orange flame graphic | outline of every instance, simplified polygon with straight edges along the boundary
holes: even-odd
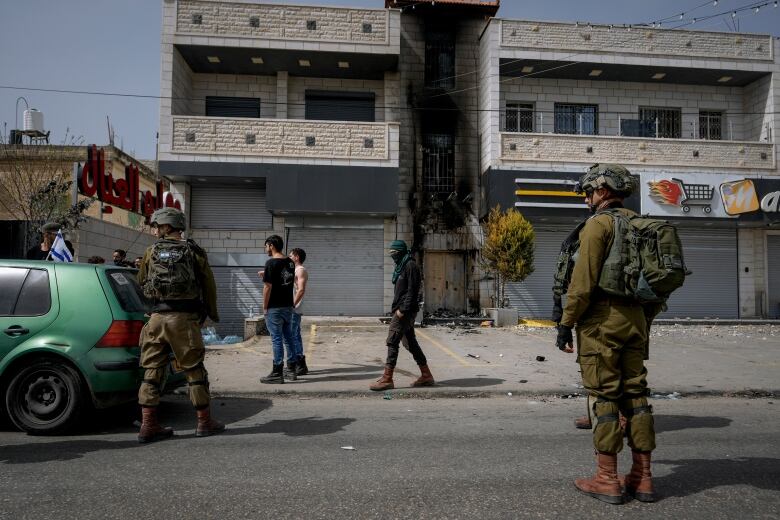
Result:
[[[651,190],[650,196],[658,203],[668,205],[679,206],[683,196],[683,192],[681,186],[675,182],[667,180],[663,180],[655,182],[648,182]]]

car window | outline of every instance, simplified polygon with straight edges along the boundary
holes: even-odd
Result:
[[[15,305],[24,282],[29,270],[25,268],[11,267],[0,267],[0,315],[8,316],[12,314]]]
[[[13,314],[17,316],[38,316],[46,314],[49,310],[51,306],[51,298],[48,271],[40,269],[30,269],[19,294]]]
[[[107,270],[106,272],[110,284],[123,310],[127,312],[142,312],[146,313],[150,312],[151,308],[150,302],[144,296],[141,287],[137,281],[135,272],[127,270]]]

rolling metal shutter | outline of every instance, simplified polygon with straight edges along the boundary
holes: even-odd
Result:
[[[222,117],[233,118],[237,117],[256,118],[261,118],[261,98],[224,97],[216,96],[206,96],[206,116],[211,117]]]
[[[212,267],[217,287],[217,303],[220,316],[220,322],[214,325],[217,331],[221,336],[232,335],[237,335],[243,338],[244,319],[251,316],[261,314],[263,305],[262,288],[263,284],[257,273],[263,267],[238,267],[217,266]]]
[[[310,120],[367,121],[371,122],[375,121],[375,94],[371,92],[344,92],[307,90],[305,94],[305,119]]]
[[[201,186],[193,185],[191,192],[191,227],[198,229],[250,229],[263,230],[272,228],[272,214],[267,210],[265,187],[232,185],[226,186]]]
[[[766,243],[767,245],[767,252],[766,256],[767,260],[768,300],[768,308],[765,314],[771,318],[776,318],[780,317],[780,235],[768,235]]]
[[[519,317],[530,317],[544,319],[550,319],[552,312],[552,290],[558,255],[562,243],[574,227],[573,224],[571,229],[551,230],[536,230],[536,236],[534,266],[534,271],[524,282],[506,283],[506,295],[509,299],[509,306],[518,310]]]
[[[383,229],[308,228],[289,228],[286,249],[301,248],[306,252],[305,266],[308,270],[309,278],[304,299],[306,315],[353,316],[379,316],[383,314]]]
[[[702,229],[697,230],[679,229],[685,262],[692,274],[686,278],[684,286],[674,292],[667,303],[669,310],[658,317],[666,318],[739,318],[738,268],[737,255],[737,237],[736,230]]]

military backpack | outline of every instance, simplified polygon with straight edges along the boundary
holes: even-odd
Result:
[[[192,244],[188,241],[160,239],[152,247],[150,262],[147,268],[147,276],[143,287],[144,293],[147,297],[157,301],[174,300],[190,300],[200,298],[201,294],[199,283],[196,274],[196,259]]]

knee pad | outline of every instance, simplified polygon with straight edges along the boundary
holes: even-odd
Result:
[[[593,403],[593,412],[595,419],[593,430],[594,447],[600,452],[612,454],[618,453],[622,450],[623,444],[623,433],[620,427],[619,420],[619,408],[616,402],[604,400],[600,398]]]
[[[159,403],[159,398],[162,392],[164,385],[166,370],[165,368],[155,368],[153,369],[146,369],[144,375],[139,391],[139,404],[146,406],[153,406]]]
[[[652,406],[649,405],[646,397],[637,397],[635,398],[628,398],[621,400],[620,407],[627,420],[626,431],[629,446],[634,450],[641,451],[652,451],[656,448],[655,441],[654,421],[652,413]]]
[[[196,366],[184,372],[189,388],[189,394],[192,404],[197,408],[201,408],[207,406],[210,400],[209,393],[209,384],[207,371],[201,363]]]

